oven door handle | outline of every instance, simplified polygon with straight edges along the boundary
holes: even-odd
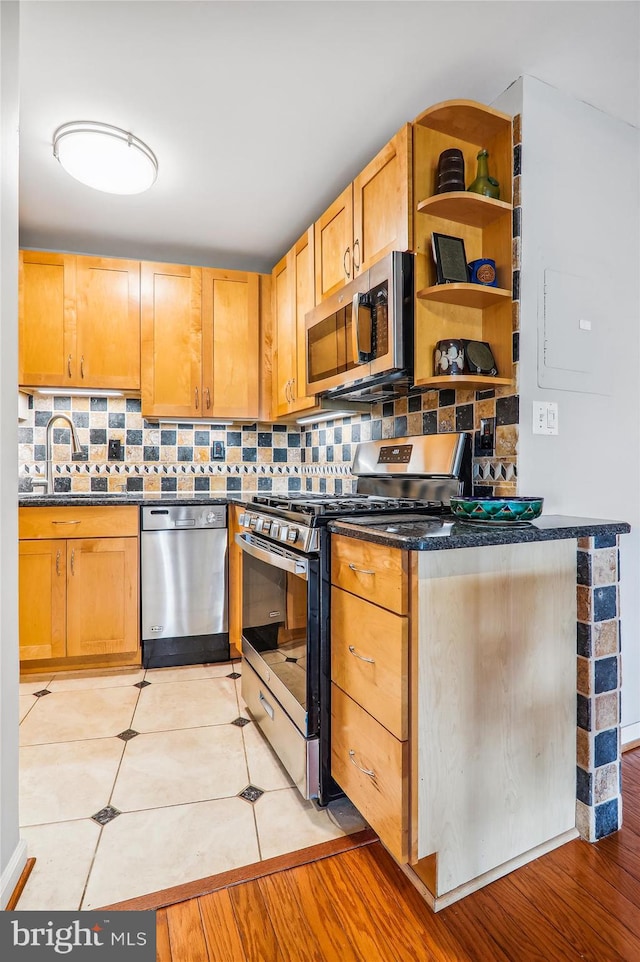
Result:
[[[300,577],[304,580],[308,580],[308,564],[306,560],[302,559],[298,559],[291,556],[284,556],[260,547],[247,541],[241,534],[235,534],[235,543],[244,551],[255,558],[280,569],[294,574]]]

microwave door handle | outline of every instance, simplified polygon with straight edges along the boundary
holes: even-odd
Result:
[[[352,308],[352,354],[354,363],[358,365],[367,363],[370,359],[371,347],[371,337],[372,311],[370,306],[362,303],[361,299],[363,295],[357,292],[353,297]],[[362,352],[360,333],[361,335],[360,312],[365,311],[368,316],[368,325],[369,325],[367,350]],[[362,353],[366,355],[362,359]]]

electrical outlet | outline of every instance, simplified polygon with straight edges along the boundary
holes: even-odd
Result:
[[[489,456],[493,455],[495,446],[495,418],[481,419],[480,426],[479,449],[482,456]]]
[[[218,440],[213,442],[212,451],[212,460],[224,460],[225,454],[225,447],[224,442]]]
[[[546,435],[558,435],[558,404],[555,402],[541,401],[533,401],[533,424],[532,426],[533,434]]]
[[[108,460],[114,461],[119,461],[123,459],[122,446],[121,440],[117,439],[110,439],[108,442]]]

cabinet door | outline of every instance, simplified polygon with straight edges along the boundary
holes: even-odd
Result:
[[[205,268],[202,272],[203,348],[202,404],[197,416],[229,418],[258,418],[260,411],[260,356],[259,281],[258,274]]]
[[[407,123],[364,169],[353,182],[353,261],[355,274],[367,270],[382,257],[393,250],[406,251],[411,245],[411,127]]]
[[[19,644],[21,661],[65,657],[66,621],[66,542],[62,540],[40,540],[36,541],[19,541]]]
[[[305,316],[315,305],[315,254],[314,231],[311,226],[293,247],[293,259],[295,282],[294,310],[295,314],[295,374],[292,393],[293,399],[292,409],[298,412],[314,406],[316,402],[315,395],[307,396],[305,391],[306,373],[306,345]]]
[[[202,269],[187,266],[147,263],[141,264],[141,373],[142,413],[149,416],[188,417],[201,417],[202,306],[201,301]]]
[[[138,538],[107,538],[103,539],[72,539],[67,542],[67,656],[100,655],[134,652],[139,647],[138,588]]]
[[[92,388],[114,388],[136,390],[140,388],[140,262],[103,258],[77,257],[77,344],[79,383]]]
[[[317,304],[340,288],[353,277],[352,268],[352,250],[353,218],[352,185],[350,184],[315,223],[315,299]]]
[[[19,385],[31,386],[39,385],[65,387],[76,383],[78,368],[75,343],[76,327],[75,295],[76,259],[74,255],[59,254],[47,252],[21,251],[19,271]]]
[[[278,417],[289,413],[292,395],[292,386],[296,373],[296,339],[294,293],[294,273],[293,254],[291,250],[274,268],[272,274],[272,291],[275,334],[275,346],[273,388],[273,403],[274,415]]]

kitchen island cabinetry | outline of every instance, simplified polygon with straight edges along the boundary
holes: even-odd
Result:
[[[139,664],[138,511],[136,506],[83,507],[19,508],[19,611],[21,668],[26,671],[53,667],[57,670]]]
[[[395,250],[405,251],[411,248],[413,215],[411,199],[412,172],[411,125],[406,124],[400,130],[315,222],[315,302],[318,304],[360,273],[366,270],[388,253]]]
[[[187,266],[143,262],[141,274],[142,360],[142,412],[145,417],[258,419],[260,413],[260,306],[258,274]]]
[[[21,251],[19,282],[19,385],[30,387],[77,387],[101,389],[140,390],[140,263],[135,261],[36,251]]]
[[[624,523],[551,518],[516,529],[478,528],[463,524],[410,522],[385,527],[332,521],[332,774],[425,897],[437,910],[579,834],[593,839],[605,834],[603,814],[592,815],[580,785],[576,801],[576,728],[577,690],[585,691],[585,672],[601,673],[610,664],[588,668],[579,657],[576,682],[576,619],[604,617],[592,611],[575,582],[579,550],[602,550],[603,557],[593,569],[604,572],[615,536],[630,529]],[[578,728],[578,765],[614,766],[618,755],[593,757],[582,745],[588,733]],[[381,571],[395,569],[402,601],[391,600],[377,584]],[[618,782],[612,777],[607,796],[587,800],[604,811],[618,804]],[[612,633],[616,629],[615,584],[605,589]],[[595,744],[619,744],[615,729],[596,736]],[[596,778],[581,770],[581,779]]]

